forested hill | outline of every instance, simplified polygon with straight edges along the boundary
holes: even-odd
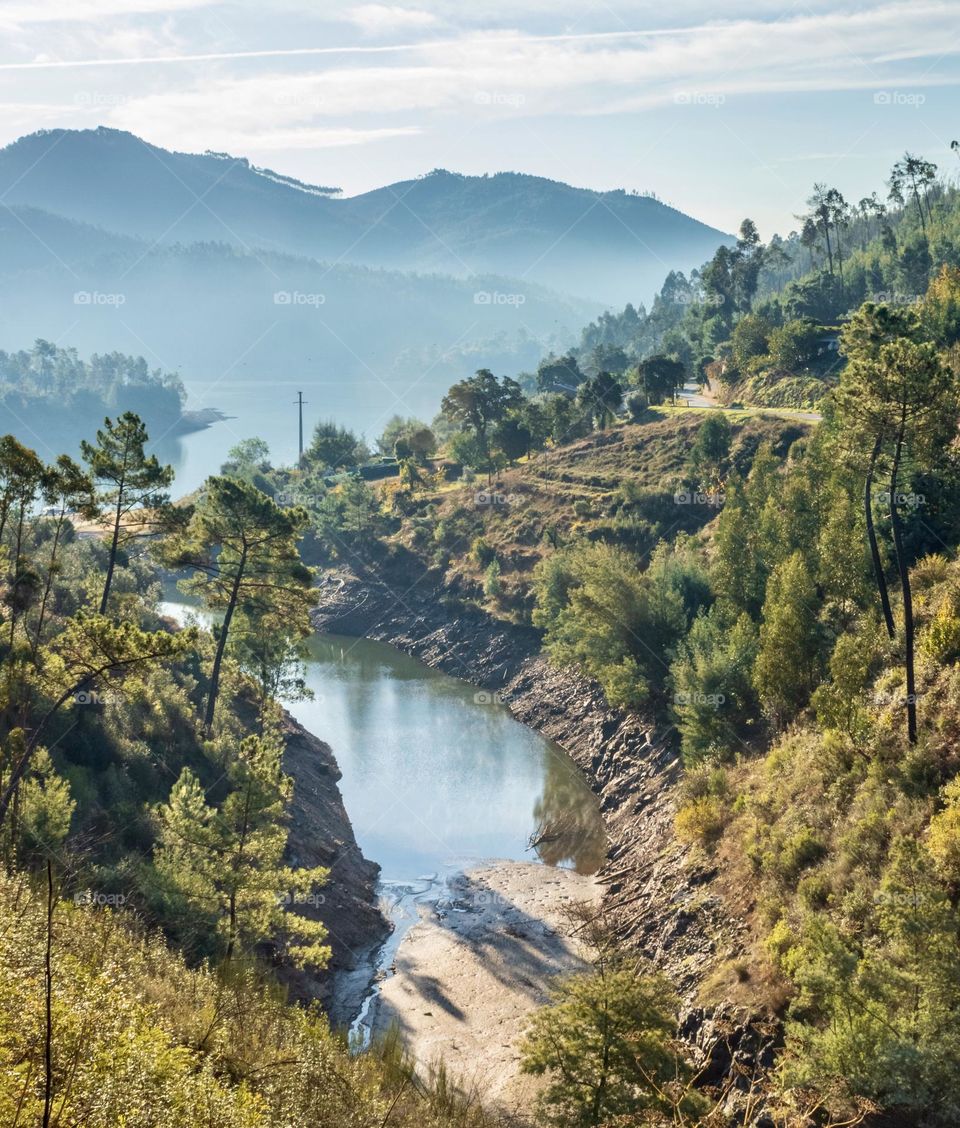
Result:
[[[599,366],[619,376],[640,362],[661,356],[683,365],[689,379],[709,380],[722,397],[769,406],[813,406],[837,379],[837,329],[865,300],[900,307],[917,306],[942,267],[960,263],[960,194],[950,177],[924,156],[907,153],[892,166],[887,183],[858,200],[847,200],[838,189],[821,183],[812,186],[805,213],[797,217],[797,229],[763,243],[752,220],[743,221],[735,247],[722,246],[698,269],[687,274],[671,270],[650,308],[629,304],[619,313],[606,312],[584,329],[579,345],[565,358],[547,358],[538,387],[549,387],[559,360],[569,374]]]
[[[536,177],[505,173],[477,178],[441,171],[349,198],[338,198],[335,189],[308,185],[225,154],[188,154],[166,151],[125,132],[102,128],[88,131],[52,130],[28,135],[0,151],[0,190],[7,204],[34,207],[120,233],[166,244],[210,241],[410,271],[434,271],[457,276],[479,273],[514,275],[584,298],[616,304],[650,295],[663,278],[664,264],[690,270],[730,237],[651,198],[619,191],[599,193]]]
[[[92,355],[89,360],[82,359],[74,348],[64,348],[40,337],[29,350],[10,352],[0,350],[0,432],[16,434],[25,443],[47,454],[77,450],[81,440],[96,431],[105,417],[133,409],[145,419],[155,436],[177,433],[191,425],[182,417],[187,396],[177,375],[150,368],[145,358],[115,352]]]

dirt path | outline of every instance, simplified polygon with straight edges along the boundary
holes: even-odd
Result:
[[[383,983],[375,1009],[374,1030],[381,1033],[396,1021],[407,1045],[422,1069],[442,1057],[450,1075],[466,1088],[474,1086],[485,1099],[513,1109],[529,1102],[540,1082],[519,1074],[518,1042],[532,1010],[546,1002],[551,979],[586,968],[577,944],[569,938],[565,910],[574,903],[599,899],[599,887],[594,878],[526,862],[497,862],[451,877],[445,897],[420,907],[421,919],[402,940],[394,964],[394,974]]]

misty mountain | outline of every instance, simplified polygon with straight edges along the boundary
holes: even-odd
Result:
[[[25,136],[0,151],[0,195],[8,204],[37,208],[118,233],[168,245],[209,241],[400,270],[437,272],[462,277],[477,273],[508,275],[614,306],[649,299],[670,269],[688,269],[703,263],[728,236],[652,198],[617,191],[599,193],[532,176],[508,173],[477,177],[438,170],[422,178],[394,184],[353,197],[339,198],[335,188],[309,185],[226,154],[183,154],[153,146],[126,132],[103,128],[88,131],[50,130]]]
[[[116,351],[145,357],[149,365],[182,377],[191,409],[219,408],[235,418],[229,426],[218,425],[230,439],[259,434],[273,442],[289,435],[290,400],[302,389],[311,403],[310,417],[333,417],[374,437],[393,412],[432,418],[448,385],[486,364],[506,373],[533,369],[546,348],[563,347],[599,308],[534,285],[487,274],[465,279],[397,272],[350,264],[328,264],[276,252],[250,253],[223,243],[163,246],[104,232],[41,211],[12,208],[0,222],[0,348],[29,349],[36,337],[75,347],[82,356]],[[15,420],[5,419],[0,428],[18,431]]]

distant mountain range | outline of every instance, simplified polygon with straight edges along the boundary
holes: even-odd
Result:
[[[654,199],[621,191],[595,192],[532,176],[510,173],[476,177],[438,170],[416,180],[395,183],[354,197],[338,198],[334,188],[311,186],[224,154],[182,154],[161,149],[125,132],[102,128],[88,131],[52,130],[29,135],[0,150],[0,196],[7,204],[34,207],[115,232],[165,244],[212,241],[333,261],[461,276],[484,272],[511,276],[609,306],[648,300],[671,269],[688,269],[705,261],[728,236]]]
[[[649,198],[619,192],[596,193],[529,176],[505,173],[481,178],[440,172],[343,200],[334,188],[311,186],[225,155],[171,153],[125,133],[103,128],[91,131],[55,130],[32,134],[0,150],[0,349],[28,348],[38,336],[87,354],[119,350],[182,376],[193,408],[216,407],[235,417],[230,433],[289,442],[289,404],[295,390],[305,390],[314,416],[333,417],[374,437],[393,412],[431,418],[449,384],[482,366],[506,376],[533,369],[542,355],[574,344],[582,326],[608,306],[648,300],[670,269],[687,269],[705,260],[727,236]]]

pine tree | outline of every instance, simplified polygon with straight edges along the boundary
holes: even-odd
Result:
[[[94,479],[104,485],[100,498],[101,505],[110,515],[110,541],[106,573],[99,611],[105,615],[120,549],[135,538],[154,534],[166,530],[175,516],[167,491],[173,480],[174,472],[170,466],[162,466],[155,455],[147,456],[144,450],[148,437],[144,422],[134,413],[126,412],[115,421],[107,418],[103,429],[97,431],[96,445],[84,440],[80,447]]]
[[[218,808],[210,804],[196,775],[186,767],[171,790],[169,801],[156,813],[159,829],[153,864],[170,911],[178,906],[193,929],[198,919],[217,933],[219,953],[227,963],[241,953],[251,953],[258,943],[287,935],[289,956],[297,963],[323,968],[329,956],[325,928],[318,922],[285,910],[289,905],[308,904],[329,874],[324,868],[294,869],[283,863],[288,834],[286,823],[293,782],[282,770],[283,741],[276,724],[270,724],[262,736],[247,737],[226,764],[227,795]]]
[[[779,724],[792,716],[806,703],[816,683],[820,657],[820,645],[816,588],[802,554],[797,552],[776,568],[770,578],[763,610],[763,619],[760,630],[760,647],[754,670],[754,684],[764,707]]]
[[[271,615],[279,615],[294,629],[308,629],[313,572],[302,563],[297,542],[308,520],[303,508],[282,509],[269,497],[244,481],[223,477],[211,477],[186,527],[168,540],[162,552],[168,565],[190,569],[194,575],[180,583],[184,591],[198,595],[209,609],[223,612],[211,674],[203,726],[208,734],[212,731],[224,656],[235,614],[241,608],[249,621],[257,621]]]

